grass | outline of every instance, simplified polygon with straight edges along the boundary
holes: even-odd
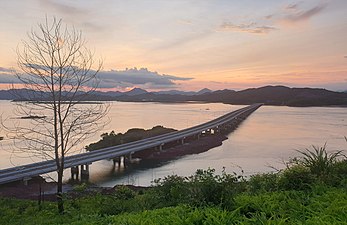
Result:
[[[232,210],[223,209],[222,207],[214,205],[200,207],[196,207],[186,204],[179,204],[175,206],[141,210],[132,208],[128,211],[111,214],[102,214],[102,205],[110,203],[104,199],[110,200],[114,196],[105,196],[97,195],[75,200],[66,200],[67,209],[64,215],[58,214],[54,203],[45,203],[43,209],[39,210],[35,202],[19,200],[3,199],[0,200],[0,224],[31,224],[35,225],[44,224],[149,224],[347,224],[347,194],[346,189],[323,186],[315,186],[311,192],[295,191],[282,191],[268,192],[260,194],[243,193],[235,196],[234,206]],[[135,198],[137,201],[125,200],[121,201],[126,204],[131,203],[138,203],[142,198]],[[112,204],[108,207],[114,207],[116,204]]]
[[[298,151],[301,155],[301,157],[295,159],[294,162],[307,168],[309,168],[312,173],[318,176],[324,176],[330,173],[335,163],[339,161],[342,157],[346,157],[343,155],[343,151],[337,151],[329,153],[326,149],[326,144],[322,147],[312,146],[313,150],[309,149],[305,149],[305,151],[302,151],[298,150]]]

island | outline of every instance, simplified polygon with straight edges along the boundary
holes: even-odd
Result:
[[[100,149],[108,147],[114,146],[140,140],[143,139],[152,137],[172,132],[177,131],[177,130],[170,128],[166,128],[162,126],[158,125],[150,129],[134,128],[130,129],[126,132],[124,134],[120,133],[116,134],[114,130],[109,133],[104,133],[101,135],[101,139],[97,142],[89,144],[86,148],[87,151],[91,151]]]

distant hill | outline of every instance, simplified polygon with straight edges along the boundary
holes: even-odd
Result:
[[[206,88],[202,89],[201,90],[196,92],[192,91],[180,91],[176,90],[162,91],[155,92],[153,93],[160,94],[177,95],[198,95],[206,93],[211,93],[212,91],[210,89]]]
[[[299,106],[318,106],[341,105],[347,105],[347,93],[335,92],[323,89],[313,88],[291,88],[283,86],[266,86],[264,87],[248,89],[236,92],[230,92],[226,91],[223,93],[219,93],[213,92],[208,96],[208,100],[212,101],[218,99],[222,102],[226,103],[237,104],[250,104],[259,102],[264,103],[268,105],[276,105]]]
[[[120,96],[115,99],[122,101],[146,101],[169,102],[201,101],[208,102],[219,102],[231,104],[242,104],[263,103],[269,105],[303,106],[320,106],[347,105],[347,93],[329,91],[329,90],[314,88],[291,88],[283,86],[266,86],[264,87],[247,89],[242,91],[222,90],[191,96],[181,95],[159,94],[149,93],[133,96]]]
[[[347,106],[347,93],[343,92],[337,92],[316,88],[291,88],[283,86],[265,86],[265,87],[245,89],[246,90],[237,91],[225,89],[225,90],[212,91],[208,89],[203,89],[197,92],[185,92],[183,93],[178,91],[158,92],[148,92],[145,90],[138,88],[133,89],[127,92],[103,92],[95,91],[91,97],[85,98],[82,100],[89,100],[110,101],[114,100],[119,101],[142,102],[184,102],[191,101],[214,102],[218,102],[232,104],[242,104],[263,103],[267,105],[305,106]],[[11,91],[0,91],[0,99],[7,100],[12,100],[16,99],[11,93]],[[28,90],[21,89],[16,91],[23,94],[30,93]]]
[[[141,95],[139,94],[144,94],[148,93],[147,91],[140,88],[135,88],[127,92],[123,92],[123,94],[130,96]]]

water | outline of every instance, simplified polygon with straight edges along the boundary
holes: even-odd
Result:
[[[90,181],[102,186],[112,186],[119,184],[150,185],[153,180],[167,175],[174,174],[189,176],[198,169],[214,168],[219,172],[225,167],[227,172],[243,172],[246,176],[255,173],[273,171],[273,167],[280,169],[284,166],[282,162],[290,157],[297,155],[296,149],[301,150],[314,145],[323,146],[326,142],[328,150],[342,150],[347,149],[347,144],[343,137],[347,135],[347,108],[321,107],[296,108],[291,107],[262,106],[250,116],[232,133],[228,135],[228,139],[220,146],[203,153],[185,156],[156,167],[148,168],[139,168],[129,171],[118,171],[114,169],[112,161],[103,160],[92,164],[90,171]],[[113,130],[117,132],[124,132],[130,128],[136,127],[148,129],[156,125],[161,125],[177,129],[181,129],[202,123],[219,116],[242,107],[217,103],[210,103],[206,104],[196,103],[172,104],[150,103],[129,103],[113,102],[109,115],[111,122],[101,131],[89,139],[88,143],[99,139],[101,133]],[[4,140],[0,151],[0,169],[10,166],[31,162],[29,158],[12,158],[12,164],[10,158],[10,153],[4,150],[9,148],[9,142]],[[4,115],[11,115],[12,105],[9,101],[0,101],[0,108]],[[0,136],[4,136],[4,131],[0,131]],[[66,172],[66,180],[69,176],[69,171]]]

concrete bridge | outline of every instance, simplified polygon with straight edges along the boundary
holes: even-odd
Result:
[[[165,144],[173,142],[179,142],[183,144],[186,138],[191,137],[199,139],[202,134],[207,133],[217,133],[224,130],[228,130],[239,121],[240,118],[245,118],[261,106],[263,104],[255,104],[239,109],[207,122],[199,125],[178,131],[149,138],[120,145],[87,152],[65,157],[65,164],[64,168],[71,168],[72,176],[76,175],[77,178],[80,170],[81,172],[81,176],[89,176],[89,165],[96,161],[108,159],[120,159],[122,157],[131,160],[132,154],[148,149],[155,148],[160,152]],[[26,181],[36,176],[56,171],[56,165],[54,159],[46,161],[19,166],[6,169],[0,170],[0,184],[21,180]],[[79,171],[78,165],[81,167]]]

